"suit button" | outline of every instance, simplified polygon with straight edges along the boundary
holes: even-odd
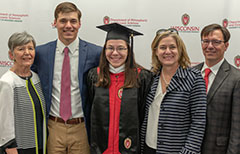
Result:
[[[162,122],[160,125],[161,130],[162,129],[164,128],[164,124]]]

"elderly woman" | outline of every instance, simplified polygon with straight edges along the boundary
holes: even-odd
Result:
[[[46,129],[46,121],[45,116],[46,112],[45,103],[41,88],[39,79],[37,75],[29,69],[34,61],[35,53],[35,48],[36,44],[34,38],[26,32],[20,33],[14,33],[9,39],[8,44],[9,50],[8,54],[10,59],[14,61],[13,66],[1,77],[0,82],[1,83],[0,96],[1,103],[0,107],[0,111],[5,110],[6,115],[1,112],[0,120],[1,128],[4,127],[0,132],[0,141],[2,148],[8,154],[16,153],[21,154],[41,154],[45,153]],[[2,123],[6,124],[3,127]]]
[[[147,95],[145,113],[144,119],[141,130],[141,152],[145,154],[199,154],[205,128],[206,116],[206,93],[205,84],[200,72],[196,69],[190,68],[190,61],[186,51],[185,45],[175,29],[160,29],[157,33],[152,43],[152,70],[154,74],[154,77],[151,89]]]
[[[92,105],[91,118],[91,154],[136,154],[140,152],[140,139],[139,135],[140,131],[140,127],[143,117],[145,97],[150,86],[151,73],[135,63],[134,54],[132,48],[132,44],[130,47],[130,36],[142,34],[119,24],[114,23],[97,27],[108,32],[105,44],[101,55],[99,67],[91,69],[88,75],[89,101]]]

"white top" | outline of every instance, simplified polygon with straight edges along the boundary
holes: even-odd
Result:
[[[157,149],[157,142],[158,126],[158,122],[160,111],[160,107],[163,99],[166,93],[163,93],[162,91],[162,87],[161,82],[159,77],[159,80],[157,90],[153,101],[149,108],[148,119],[147,126],[146,139],[146,143],[150,148]]]
[[[15,138],[14,121],[14,107],[13,92],[13,88],[7,82],[0,80],[0,119],[0,146],[2,146],[11,140]]]
[[[9,69],[0,79],[0,145],[5,144],[12,139],[15,139],[17,144],[17,148],[20,149],[32,148],[37,147],[36,142],[37,138],[37,133],[35,129],[36,125],[36,117],[32,115],[35,113],[34,103],[29,93],[28,80],[23,79]],[[46,113],[46,109],[44,97],[42,92],[39,78],[37,74],[31,71],[32,75],[31,79],[31,83],[39,97],[40,104],[43,112],[43,147],[45,150],[45,143],[47,135],[46,134],[46,121],[45,117]]]
[[[71,71],[70,69],[71,79],[71,101],[72,117],[69,118],[74,118],[83,117],[82,103],[80,91],[79,86],[78,74],[79,54],[79,40],[80,39],[76,38],[77,39],[68,46],[69,50],[70,65]],[[58,38],[57,43],[55,58],[54,71],[53,77],[52,98],[52,103],[50,111],[50,115],[57,117],[60,117],[60,110],[59,112],[60,106],[60,101],[61,83],[61,79],[62,65],[64,57],[64,48],[66,47]]]
[[[213,82],[218,71],[220,67],[224,61],[224,57],[222,60],[213,66],[211,67],[210,68],[211,71],[209,75],[208,85],[207,94]],[[208,68],[209,68],[206,64],[205,62],[204,64],[201,71],[203,78],[204,78],[205,73],[205,69]]]

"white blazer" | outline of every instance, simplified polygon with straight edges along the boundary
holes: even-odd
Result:
[[[14,121],[14,107],[13,94],[13,90],[12,88],[7,82],[0,80],[0,147],[2,146],[11,140],[15,138]]]

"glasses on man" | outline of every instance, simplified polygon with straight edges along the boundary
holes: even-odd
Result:
[[[201,40],[202,45],[207,46],[208,46],[210,42],[211,42],[213,46],[218,46],[222,43],[224,43],[224,41],[220,40],[209,40],[205,39],[207,40]]]
[[[118,52],[123,52],[127,50],[128,49],[122,46],[117,46],[119,47],[115,48],[111,46],[108,47],[107,46],[105,50],[108,52],[112,52],[116,50]]]
[[[158,35],[162,34],[166,32],[174,33],[178,35],[178,31],[174,28],[170,28],[168,29],[159,29],[156,33],[156,35]]]

